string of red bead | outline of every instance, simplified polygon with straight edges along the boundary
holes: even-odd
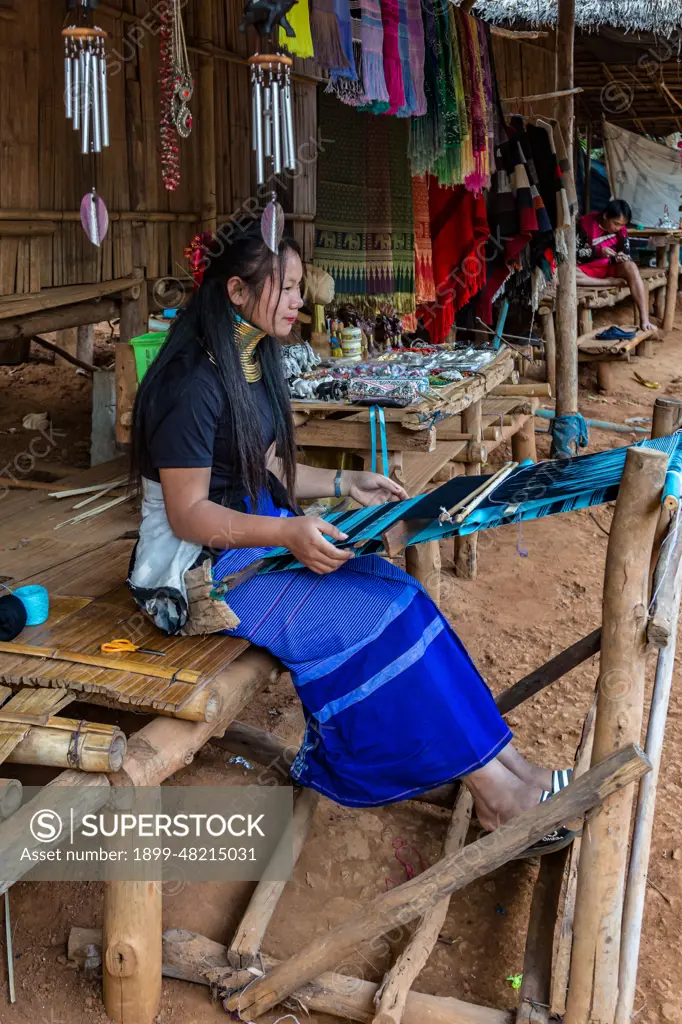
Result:
[[[167,190],[174,191],[180,184],[179,150],[177,133],[173,120],[173,102],[176,80],[172,57],[173,49],[173,2],[162,5],[160,16],[160,71],[161,117],[160,122],[162,179]]]

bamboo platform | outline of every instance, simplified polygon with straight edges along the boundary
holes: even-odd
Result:
[[[629,361],[634,354],[640,357],[650,357],[653,353],[653,341],[658,335],[658,330],[641,331],[632,326],[626,329],[637,332],[632,339],[600,340],[597,336],[606,328],[598,328],[578,338],[578,363],[594,363],[596,367],[598,384],[601,391],[608,392],[613,390],[615,386],[612,370],[613,362]]]

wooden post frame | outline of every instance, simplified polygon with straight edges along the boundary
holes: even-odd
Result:
[[[649,569],[668,459],[662,452],[633,448],[628,451],[608,544],[604,590],[601,659],[592,765],[640,738],[643,714]],[[590,817],[582,842],[576,903],[572,965],[564,1024],[586,1024],[587,1020],[613,1021],[617,998],[623,887],[626,871],[633,790],[619,791]]]
[[[669,262],[663,326],[664,333],[672,330],[674,326],[677,298],[679,286],[680,258],[680,242],[671,242],[669,252]]]
[[[460,579],[472,580],[476,578],[478,566],[477,560],[478,534],[474,533],[469,535],[455,538],[454,547],[454,565],[456,574]],[[482,404],[479,400],[464,410],[461,415],[462,432],[471,434],[475,444],[482,441]],[[481,472],[481,462],[468,462],[465,468],[466,475],[478,476]]]
[[[412,880],[375,898],[362,911],[339,927],[316,939],[297,955],[225,1002],[226,1010],[239,1012],[247,1020],[262,1015],[302,985],[343,961],[360,943],[383,934],[398,924],[405,924],[424,915],[449,895],[508,862],[565,820],[580,815],[637,779],[650,768],[648,760],[639,748],[632,744],[598,765],[553,798],[533,808],[461,851],[445,858]]]
[[[575,219],[572,214],[570,226],[565,232],[568,253],[565,260],[559,265],[556,302],[556,415],[560,417],[578,413],[577,302],[576,269],[576,240]],[[557,90],[573,90],[574,83],[575,0],[558,0],[558,19],[556,41],[557,73]],[[574,96],[566,93],[557,104],[557,118],[565,134],[569,162],[572,167],[574,108]]]

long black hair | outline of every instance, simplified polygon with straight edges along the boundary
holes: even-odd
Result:
[[[232,277],[242,278],[253,303],[243,311],[247,320],[267,280],[273,281],[272,309],[276,309],[281,294],[287,258],[292,252],[301,255],[297,243],[291,239],[282,239],[277,257],[268,249],[256,221],[248,230],[223,230],[207,248],[203,262],[203,279],[186,306],[176,317],[165,342],[145,375],[137,393],[133,415],[131,455],[131,481],[139,484],[146,461],[147,440],[156,425],[158,398],[167,386],[167,367],[180,356],[197,362],[205,352],[214,364],[226,396],[226,411],[230,418],[236,474],[241,478],[243,492],[254,502],[267,486],[266,451],[258,430],[257,405],[242,370],[235,338],[236,312],[228,297],[227,282]],[[282,367],[279,341],[267,335],[260,342],[258,348],[263,377],[274,420],[276,453],[282,464],[284,484],[293,503],[296,466],[294,430],[288,390]],[[164,393],[164,404],[167,408],[168,396]]]

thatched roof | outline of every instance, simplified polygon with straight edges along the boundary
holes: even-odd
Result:
[[[576,25],[582,28],[593,29],[606,25],[628,31],[652,32],[668,36],[682,29],[682,3],[678,0],[576,0]],[[546,25],[555,23],[557,15],[557,0],[478,0],[473,12],[480,17],[495,24],[519,24]]]

